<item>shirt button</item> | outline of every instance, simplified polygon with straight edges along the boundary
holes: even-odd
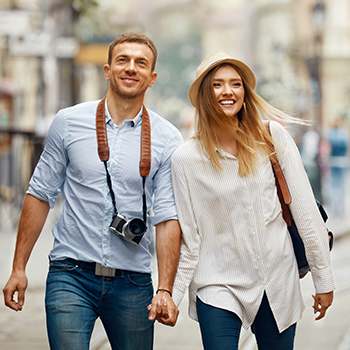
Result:
[[[256,256],[257,260],[260,260],[260,256],[256,255],[258,256]]]
[[[248,209],[250,212],[252,209],[252,207],[249,206]]]
[[[254,235],[256,235],[256,232],[254,231],[251,233]]]

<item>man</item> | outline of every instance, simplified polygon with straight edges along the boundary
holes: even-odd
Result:
[[[172,190],[170,162],[171,154],[182,142],[182,137],[176,128],[153,112],[142,107],[146,90],[155,83],[157,75],[154,71],[157,57],[157,50],[150,39],[140,33],[124,33],[109,46],[108,63],[104,67],[105,79],[110,82],[105,102],[96,101],[84,103],[59,111],[54,119],[47,136],[43,153],[30,181],[19,224],[12,274],[3,291],[6,305],[16,311],[22,310],[27,282],[25,268],[32,250],[45,222],[49,209],[53,207],[62,187],[66,200],[60,217],[53,228],[54,246],[49,256],[50,262],[45,299],[48,334],[51,350],[88,350],[95,319],[100,316],[113,350],[153,349],[153,319],[171,326],[175,324],[178,313],[171,296],[180,248],[180,232]],[[147,218],[146,226],[156,225],[156,244],[159,274],[158,290],[152,301],[153,291],[150,273],[151,256],[148,249],[151,240],[149,228],[136,245],[122,237],[122,229],[115,224],[114,234],[109,227],[113,225],[116,212],[128,218],[141,218],[143,210],[143,189],[145,190],[147,209],[151,208],[153,199],[154,216]],[[141,130],[147,112],[151,126],[151,168],[148,176],[143,178],[139,171]],[[99,157],[96,133],[97,105],[104,110],[102,122],[107,130],[110,158],[103,163]],[[107,170],[112,182],[107,181]],[[13,299],[17,291],[19,300]]]

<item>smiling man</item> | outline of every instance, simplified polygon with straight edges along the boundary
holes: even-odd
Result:
[[[49,255],[50,262],[45,299],[49,343],[52,350],[87,350],[96,318],[101,318],[112,348],[126,350],[150,350],[153,346],[153,324],[155,319],[170,326],[175,324],[179,312],[172,301],[172,291],[179,254],[180,242],[180,230],[172,191],[170,160],[172,153],[182,142],[182,137],[175,127],[143,105],[145,93],[155,83],[157,75],[155,71],[157,51],[152,41],[144,35],[137,33],[124,33],[109,45],[108,62],[104,67],[105,79],[110,82],[107,94],[101,101],[86,102],[59,111],[54,119],[47,136],[43,153],[30,181],[19,224],[12,274],[3,291],[6,305],[16,311],[22,310],[27,282],[25,268],[36,241],[40,234],[50,208],[53,208],[62,187],[66,201],[61,215],[53,228],[54,245]],[[158,289],[154,298],[151,276],[151,256],[148,248],[151,240],[150,225],[156,226],[156,244],[159,276]],[[151,143],[150,150],[140,145],[143,133],[150,135]],[[149,156],[145,172],[143,149]],[[153,217],[147,214],[152,207],[154,213]]]

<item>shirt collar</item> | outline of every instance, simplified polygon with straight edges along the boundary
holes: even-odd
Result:
[[[225,151],[221,149],[216,148],[216,151],[221,157],[226,158],[237,159],[239,158],[233,155],[228,152]]]
[[[134,119],[130,120],[126,120],[126,122],[128,122],[133,125],[136,126],[140,123],[142,118],[143,106],[142,106],[140,110],[137,115],[136,115]],[[113,121],[110,115],[108,108],[107,102],[107,98],[106,97],[105,104],[105,112],[106,124],[110,121],[114,122]]]

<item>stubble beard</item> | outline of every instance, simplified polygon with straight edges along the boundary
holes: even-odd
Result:
[[[129,99],[131,100],[139,97],[143,95],[144,95],[147,90],[147,87],[139,91],[127,93],[121,91],[113,78],[110,81],[110,86],[113,92],[121,98],[124,99]]]

